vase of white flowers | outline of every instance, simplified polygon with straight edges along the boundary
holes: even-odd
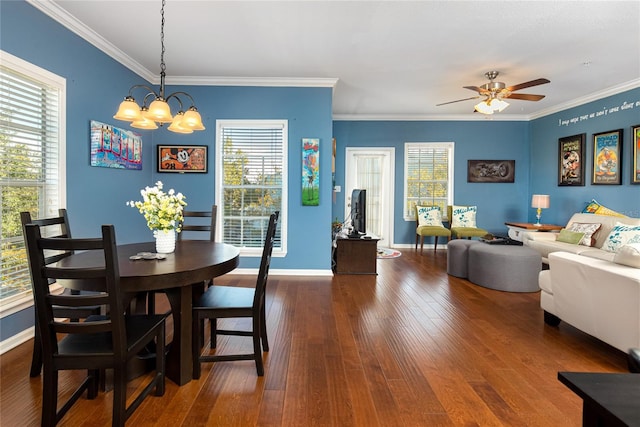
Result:
[[[147,223],[148,228],[153,231],[156,242],[156,252],[161,253],[170,253],[174,251],[175,247],[175,233],[180,233],[183,220],[183,209],[186,204],[184,195],[181,193],[177,193],[172,189],[165,193],[163,190],[163,183],[159,180],[154,187],[146,187],[140,192],[143,198],[143,201],[127,201],[126,205],[136,208],[142,213]]]

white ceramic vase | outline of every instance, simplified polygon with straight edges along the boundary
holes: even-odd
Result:
[[[156,252],[163,254],[170,253],[174,252],[176,239],[175,230],[155,230],[154,234],[156,241]]]

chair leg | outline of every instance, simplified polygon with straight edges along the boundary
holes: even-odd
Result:
[[[260,320],[261,315],[259,313],[253,317],[253,344],[254,358],[256,366],[257,374],[259,376],[264,376],[264,370],[262,356],[262,351],[260,341],[260,337],[262,328]]]
[[[88,376],[91,380],[88,386],[87,391],[87,399],[92,400],[96,398],[98,394],[98,387],[100,382],[101,374],[102,374],[100,370],[88,370]]]
[[[217,319],[215,318],[211,318],[210,321],[210,348],[214,350],[217,346]]]
[[[199,379],[201,375],[200,357],[202,349],[200,338],[203,321],[200,317],[196,311],[192,320],[192,364],[193,366],[192,375],[194,379]]]
[[[423,250],[424,236],[420,236],[420,253],[422,256]]]
[[[44,366],[43,381],[42,409],[41,426],[55,426],[57,422],[57,405],[58,383],[58,372],[50,367]]]
[[[418,247],[419,236],[420,235],[416,234],[415,248],[416,252]]]
[[[434,236],[434,252],[436,252],[438,240],[438,236]]]
[[[126,418],[126,390],[127,386],[126,371],[125,366],[115,367],[113,371],[114,372],[113,377],[114,384],[113,397],[112,426],[125,426]]]
[[[156,306],[155,301],[156,293],[153,291],[149,291],[148,293],[147,306],[147,313],[151,314],[155,314],[156,311],[155,306]]]
[[[261,313],[261,317],[260,321],[261,325],[261,329],[260,333],[262,341],[262,347],[263,351],[267,352],[269,351],[269,347],[267,333],[266,323],[266,319],[264,303],[262,304]]]
[[[32,361],[30,371],[30,377],[36,377],[40,376],[41,371],[42,367],[42,342],[39,328],[38,323],[36,318],[36,321],[34,335],[34,344],[33,348]]]
[[[165,379],[166,363],[165,354],[163,354],[163,351],[156,351],[156,378],[158,378],[158,382],[156,383],[155,392],[155,396],[163,396],[165,392]],[[157,342],[156,349],[166,349],[165,342],[165,325],[163,324],[159,333],[157,337]]]

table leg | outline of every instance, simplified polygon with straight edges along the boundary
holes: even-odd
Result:
[[[190,285],[166,289],[165,291],[170,304],[173,318],[173,339],[168,352],[166,362],[166,373],[167,377],[179,385],[184,385],[192,379],[192,314],[192,289]]]

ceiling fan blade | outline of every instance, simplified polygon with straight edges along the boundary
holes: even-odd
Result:
[[[541,78],[534,80],[516,85],[505,88],[509,91],[512,92],[526,88],[543,84],[550,83],[550,80],[544,78]]]
[[[480,96],[474,96],[476,97],[471,97],[463,99],[456,100],[438,104],[436,104],[436,106],[440,106],[455,103],[470,100],[480,98]]]
[[[479,87],[475,86],[464,86],[463,88],[475,91],[479,93],[485,92],[487,91]]]
[[[508,96],[508,99],[514,99],[532,101],[538,101],[544,98],[546,96],[544,95],[523,94],[517,94],[513,93]]]

